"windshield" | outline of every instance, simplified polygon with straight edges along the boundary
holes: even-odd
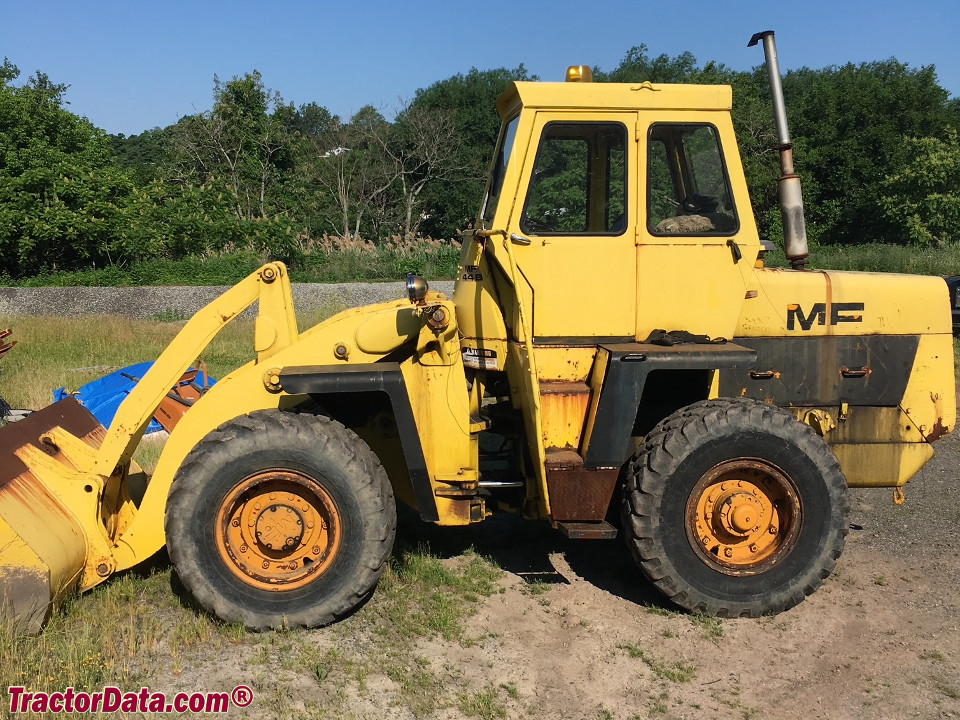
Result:
[[[496,154],[488,189],[481,214],[481,218],[486,224],[492,221],[496,211],[506,172],[506,167],[515,138],[519,117],[518,115],[507,123],[501,135],[500,143]]]

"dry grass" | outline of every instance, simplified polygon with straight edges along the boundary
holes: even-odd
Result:
[[[183,326],[186,321],[131,320],[116,316],[90,316],[73,317],[0,317],[0,328],[13,328],[12,339],[18,343],[0,363],[0,395],[14,408],[39,409],[52,403],[52,390],[61,387],[73,390],[88,382],[127,365],[156,359]],[[253,359],[253,320],[242,318],[227,325],[199,357],[206,363],[211,377],[218,378]],[[324,311],[309,313],[297,318],[301,329],[316,324],[340,309],[332,306]]]

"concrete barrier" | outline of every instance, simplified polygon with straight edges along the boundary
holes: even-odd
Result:
[[[145,319],[184,320],[229,288],[225,286],[160,286],[154,287],[52,287],[32,288],[0,287],[0,317],[27,315],[73,316],[90,314],[119,315],[131,318]],[[295,283],[292,287],[295,307],[299,313],[315,311],[335,311],[368,304],[403,298],[406,294],[404,281],[383,283],[345,283],[339,284]],[[453,281],[436,281],[430,287],[452,296]]]

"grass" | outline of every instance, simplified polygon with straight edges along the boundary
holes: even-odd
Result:
[[[434,555],[428,546],[405,547],[401,539],[372,600],[362,610],[332,628],[345,646],[364,647],[364,672],[384,675],[394,682],[399,698],[418,718],[442,708],[456,705],[466,714],[486,719],[503,717],[500,701],[501,691],[512,697],[516,687],[488,688],[472,692],[463,689],[459,678],[450,678],[450,671],[438,668],[418,651],[418,641],[424,638],[441,638],[447,642],[470,643],[465,634],[466,622],[476,611],[480,599],[498,591],[497,581],[503,574],[498,566],[469,550],[452,561],[444,561]]]
[[[519,696],[515,685],[509,684],[469,692],[417,651],[417,641],[435,636],[454,641],[464,637],[465,621],[475,613],[480,597],[496,592],[501,569],[470,551],[446,562],[433,555],[428,547],[404,548],[401,543],[372,600],[359,611],[321,634],[336,647],[324,649],[310,631],[280,630],[249,635],[240,626],[220,623],[177,594],[172,569],[162,560],[147,574],[123,573],[69,603],[53,617],[39,637],[17,636],[8,623],[0,622],[0,688],[23,686],[32,691],[54,692],[68,687],[95,690],[108,683],[131,688],[157,679],[158,674],[178,675],[186,668],[219,657],[238,656],[247,657],[252,676],[266,668],[270,676],[262,678],[262,693],[283,692],[283,673],[310,678],[324,695],[324,706],[330,709],[347,700],[347,685],[362,695],[369,674],[383,675],[394,682],[398,699],[419,718],[444,707],[462,707],[465,713],[485,720],[504,717],[503,700]]]
[[[676,683],[687,683],[696,676],[697,669],[695,664],[682,660],[670,662],[656,657],[643,649],[638,645],[629,643],[617,644],[618,649],[624,650],[632,658],[637,658],[644,662],[658,679],[664,679]]]
[[[722,621],[720,618],[699,614],[690,615],[690,622],[695,626],[701,629],[703,638],[717,642],[723,635],[723,630]]]
[[[169,628],[191,627],[193,635],[202,634],[209,649],[218,647],[219,636],[213,632],[214,621],[182,605],[170,589],[170,571],[168,567],[144,576],[128,573],[116,577],[82,597],[71,600],[62,611],[54,614],[42,634],[37,637],[25,637],[14,634],[7,623],[0,623],[0,688],[19,685],[35,690],[51,692],[69,687],[95,689],[107,683],[117,683],[130,687],[140,681],[157,663],[169,665],[180,651],[177,646],[179,636],[176,630],[171,634]]]
[[[0,687],[23,685],[36,690],[55,690],[70,686],[95,688],[107,682],[133,686],[160,668],[176,676],[200,656],[222,653],[228,647],[242,646],[244,653],[291,672],[302,668],[335,704],[347,685],[362,689],[371,672],[389,677],[397,684],[397,695],[419,715],[465,702],[478,717],[500,717],[493,695],[517,693],[515,686],[476,691],[459,698],[442,671],[417,653],[416,642],[423,637],[437,637],[449,642],[469,642],[464,633],[465,621],[475,612],[480,599],[497,591],[500,568],[470,551],[450,561],[442,561],[425,545],[410,547],[400,541],[372,601],[330,631],[338,637],[356,639],[335,654],[319,648],[302,632],[247,634],[240,627],[222,624],[182,602],[172,589],[173,574],[165,564],[146,577],[131,573],[120,574],[57,612],[39,638],[18,638],[8,624],[0,624]],[[52,387],[65,386],[71,390],[115,368],[156,357],[182,326],[175,318],[135,321],[112,317],[85,316],[70,318],[16,317],[15,336],[19,343],[0,369],[0,394],[14,406],[37,409],[50,404]],[[252,358],[252,321],[237,320],[226,328],[203,354],[212,377],[220,377]],[[137,461],[149,468],[154,464],[162,446],[146,441],[137,452]],[[323,315],[298,318],[302,327],[316,323]]]
[[[251,675],[262,672],[261,661],[291,673],[302,672],[323,694],[323,702],[308,707],[310,717],[345,716],[351,694],[363,694],[372,675],[391,678],[398,699],[419,717],[452,707],[471,717],[504,718],[506,705],[520,696],[514,683],[472,688],[456,672],[425,657],[420,643],[433,638],[469,646],[468,623],[482,598],[497,592],[501,570],[490,561],[469,551],[447,561],[436,556],[428,545],[407,546],[401,540],[373,599],[355,614],[318,636],[332,638],[336,648],[323,647],[310,632],[280,631],[251,635],[235,625],[224,625],[197,611],[173,591],[173,571],[161,561],[151,572],[119,574],[54,615],[44,632],[37,638],[20,638],[0,621],[0,688],[21,684],[35,690],[53,691],[67,687],[96,688],[108,683],[132,687],[163,670],[175,675],[204,657],[236,655],[249,658]],[[171,312],[152,320],[135,321],[108,317],[44,318],[17,317],[14,323],[18,345],[0,366],[0,394],[15,407],[40,408],[50,403],[50,389],[63,385],[71,389],[120,366],[155,358],[185,321]],[[252,357],[252,322],[239,320],[227,327],[203,355],[212,377],[219,377]],[[617,646],[644,663],[656,677],[678,683],[690,682],[698,672],[694,663],[662,660],[634,644]],[[690,621],[709,639],[717,641],[724,634],[720,620],[691,616]],[[524,588],[526,593],[543,602],[550,585],[536,580]],[[282,695],[285,683],[274,676],[260,675],[261,686]],[[160,446],[139,449],[137,459],[148,468]],[[957,687],[945,683],[937,688],[945,696],[956,700]],[[651,606],[650,614],[671,616],[674,612]],[[300,319],[303,328],[322,318],[317,316]],[[936,651],[928,658],[939,662],[944,656]],[[0,318],[0,327],[8,327],[9,319]]]
[[[873,243],[853,246],[811,245],[807,267],[813,269],[849,270],[875,272],[890,272],[929,275],[960,275],[960,245],[949,245],[938,248],[921,248]],[[765,256],[765,264],[770,267],[785,267],[789,265],[780,249]]]

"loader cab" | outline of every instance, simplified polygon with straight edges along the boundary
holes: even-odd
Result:
[[[730,337],[734,332],[760,246],[730,118],[730,87],[522,82],[513,84],[497,102],[503,123],[479,220],[480,227],[500,234],[465,255],[460,285],[475,281],[480,254],[488,264],[489,295],[501,306],[510,339],[524,339],[517,304],[526,308],[530,332],[536,345],[566,344],[587,345],[613,341],[642,341],[656,328]],[[472,296],[477,288],[463,288],[461,293]]]

